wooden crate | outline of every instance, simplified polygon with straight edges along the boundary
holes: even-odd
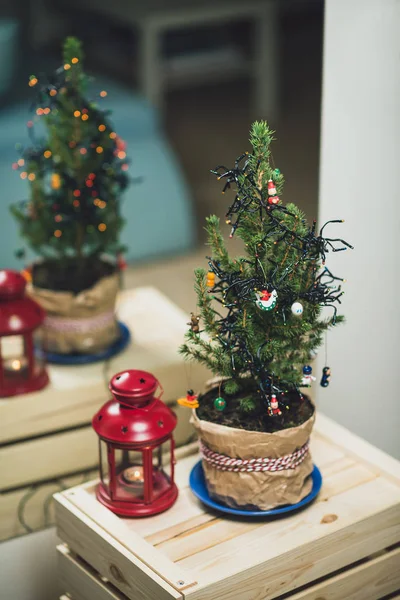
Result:
[[[400,463],[323,416],[318,415],[312,442],[313,457],[324,477],[323,487],[316,501],[306,509],[279,519],[267,520],[231,518],[207,509],[195,498],[188,487],[189,471],[199,458],[194,444],[181,448],[176,471],[180,494],[177,502],[167,513],[144,519],[122,519],[110,512],[95,500],[95,482],[81,485],[56,495],[56,521],[59,535],[63,543],[58,549],[60,577],[63,591],[74,600],[146,600],[150,599],[229,600],[262,600],[282,598],[296,600],[377,600],[400,589]]]
[[[49,365],[51,384],[42,391],[0,400],[0,541],[26,532],[18,513],[23,511],[23,519],[34,531],[53,521],[42,510],[48,497],[63,485],[69,487],[82,480],[90,470],[97,468],[98,456],[97,440],[91,426],[91,417],[109,397],[108,381],[115,372],[128,368],[137,368],[152,371],[164,387],[163,399],[170,404],[186,391],[188,384],[198,389],[207,377],[206,370],[195,365],[189,369],[177,352],[187,328],[188,316],[155,288],[147,287],[123,292],[119,298],[118,317],[130,327],[133,341],[124,352],[110,360],[95,364],[73,367]],[[188,411],[180,407],[174,407],[178,415],[177,444],[185,444],[191,434]]]

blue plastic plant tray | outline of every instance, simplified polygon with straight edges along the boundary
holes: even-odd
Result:
[[[295,511],[311,503],[317,496],[321,489],[322,483],[322,476],[320,471],[315,464],[311,475],[312,479],[312,489],[310,493],[298,503],[291,505],[287,505],[264,511],[255,511],[231,508],[215,500],[210,497],[207,489],[201,460],[194,465],[190,474],[189,484],[192,491],[199,500],[211,508],[225,513],[237,516],[256,517],[263,517],[274,516]]]
[[[53,352],[46,352],[45,356],[48,363],[63,365],[83,365],[105,360],[110,358],[118,354],[126,348],[131,339],[130,331],[126,325],[118,321],[118,325],[120,330],[120,337],[110,346],[104,350],[93,354],[80,354],[76,353],[66,354],[61,354]]]

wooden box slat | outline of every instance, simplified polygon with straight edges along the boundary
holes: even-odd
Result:
[[[118,305],[118,318],[129,326],[132,334],[132,342],[123,353],[107,361],[73,368],[66,366],[48,365],[51,382],[44,390],[16,397],[0,399],[0,444],[7,443],[90,423],[93,415],[104,402],[109,398],[108,381],[115,372],[128,368],[151,370],[163,385],[164,391],[163,399],[168,402],[174,400],[185,392],[189,383],[195,389],[199,389],[207,377],[206,369],[195,364],[190,370],[190,383],[187,378],[188,368],[177,352],[187,328],[188,316],[155,288],[147,287],[121,292]]]
[[[290,600],[378,600],[400,589],[400,547],[365,562],[336,575],[318,584],[290,596]]]
[[[400,548],[396,548],[359,564],[351,565],[345,570],[315,585],[311,585],[296,593],[285,596],[291,600],[379,600],[396,592],[400,586],[400,572],[398,568],[400,561]],[[63,589],[67,590],[74,600],[126,600],[126,596],[122,594],[106,580],[102,579],[98,573],[76,556],[73,556],[66,545],[57,546],[59,575],[60,583]],[[262,596],[263,600],[267,600],[270,596]]]
[[[74,557],[65,545],[58,545],[57,550],[59,581],[62,589],[66,589],[74,600],[124,600],[127,598],[119,592],[106,580],[102,580],[98,574],[85,563],[77,557]]]
[[[312,595],[312,583],[333,573],[340,585],[345,580],[349,590],[356,584],[349,578],[335,572],[388,547],[400,542],[400,480],[397,462],[319,414],[312,440],[312,451],[315,463],[320,467],[324,478],[323,488],[317,500],[305,510],[276,520],[247,520],[243,518],[226,518],[222,514],[208,510],[194,498],[188,487],[188,475],[198,456],[192,455],[178,461],[176,470],[181,492],[177,503],[165,514],[145,519],[121,519],[107,511],[95,500],[93,484],[83,485],[56,496],[57,500],[59,535],[72,549],[131,600],[147,599],[148,588],[139,589],[134,584],[140,573],[151,579],[150,586],[163,580],[162,593],[177,594],[191,600],[252,600],[256,598],[273,599],[307,586],[308,594],[304,598],[319,598]],[[371,564],[371,570],[382,583],[383,594],[395,584],[389,574],[392,557],[398,558],[397,553]],[[371,574],[359,565],[353,577]],[[177,584],[177,576],[184,582],[184,591]],[[118,577],[113,576],[111,565],[116,565]]]

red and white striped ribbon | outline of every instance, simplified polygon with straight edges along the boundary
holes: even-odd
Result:
[[[276,458],[237,459],[213,451],[200,440],[200,450],[204,460],[217,469],[224,471],[243,472],[255,472],[278,471],[294,469],[302,463],[306,457],[309,451],[309,441],[302,447],[291,454],[286,455],[282,457]]]
[[[111,310],[92,317],[84,318],[75,318],[47,316],[44,324],[46,328],[60,332],[71,332],[86,333],[95,330],[100,330],[112,324],[115,318],[114,310]]]

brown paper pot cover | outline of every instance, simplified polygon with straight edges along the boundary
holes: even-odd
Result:
[[[56,291],[30,286],[29,293],[47,312],[47,317],[40,334],[44,339],[45,345],[48,351],[63,354],[77,353],[89,354],[104,350],[117,340],[119,333],[119,329],[115,316],[115,304],[119,286],[119,275],[115,274],[101,278],[96,284],[74,296],[73,292],[62,291]]]
[[[212,498],[232,508],[241,508],[266,511],[279,506],[297,503],[310,493],[312,486],[311,473],[314,468],[310,452],[297,468],[273,472],[234,472],[218,470],[203,459],[203,466],[208,492]],[[262,458],[278,458],[292,453],[304,445],[310,437],[315,418],[315,414],[300,426],[271,433],[247,431],[222,425],[199,419],[194,410],[191,421],[197,431],[200,438],[211,450],[231,457],[243,459]]]

